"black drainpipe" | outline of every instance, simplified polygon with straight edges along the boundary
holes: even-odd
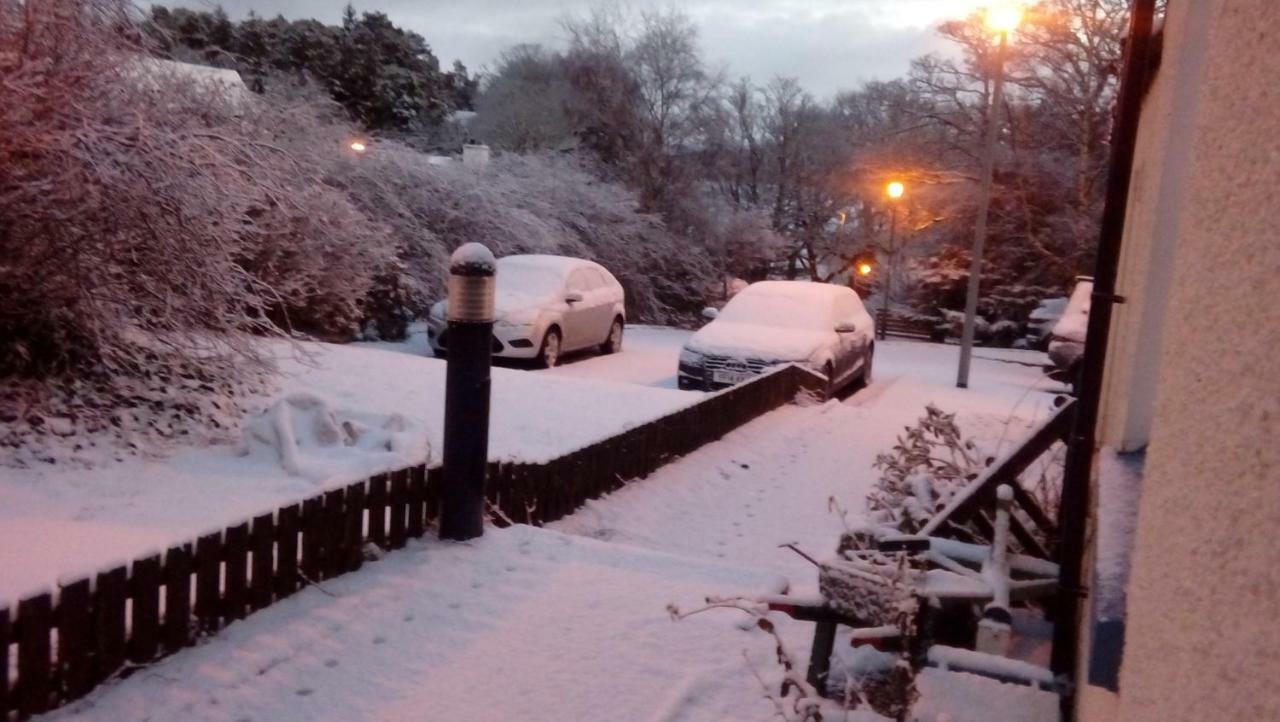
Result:
[[[1124,300],[1115,295],[1117,269],[1126,216],[1130,180],[1142,102],[1147,87],[1155,0],[1132,0],[1124,63],[1120,80],[1097,259],[1073,429],[1068,441],[1059,516],[1060,542],[1059,546],[1060,588],[1055,615],[1051,668],[1062,685],[1061,717],[1064,722],[1074,721],[1078,690],[1076,682],[1081,624],[1089,623],[1081,617],[1081,600],[1088,594],[1082,582],[1086,532],[1091,505],[1090,489],[1097,422],[1113,304]]]

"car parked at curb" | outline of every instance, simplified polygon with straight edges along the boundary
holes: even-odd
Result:
[[[1084,276],[1080,276],[1061,316],[1052,328],[1047,350],[1052,367],[1047,373],[1052,379],[1069,384],[1074,388],[1078,382],[1080,365],[1084,352],[1086,335],[1093,288],[1093,278]]]
[[[870,382],[875,340],[874,321],[855,292],[847,287],[806,281],[765,281],[752,284],[732,298],[721,312],[707,314],[712,320],[689,339],[681,353],[678,366],[678,384],[681,389],[715,390],[746,381],[776,366],[787,363],[798,363],[828,378],[828,396],[850,384]]]
[[[621,351],[626,317],[623,287],[600,263],[558,255],[509,255],[496,261],[495,319],[492,346],[493,356],[517,359],[535,359],[542,367],[556,366],[565,353],[596,347],[606,354]],[[447,323],[448,303],[441,300],[431,308],[428,320],[428,340],[435,354],[442,357],[448,353]]]

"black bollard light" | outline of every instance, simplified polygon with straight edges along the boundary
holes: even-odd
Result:
[[[491,348],[494,316],[495,258],[486,247],[478,243],[468,243],[457,249],[451,257],[448,297],[447,359],[440,534],[441,539],[465,540],[483,535],[485,483],[489,436]]]

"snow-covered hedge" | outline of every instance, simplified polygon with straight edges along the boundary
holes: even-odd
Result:
[[[503,154],[481,169],[436,159],[392,142],[382,141],[366,156],[333,163],[327,181],[346,192],[365,214],[388,226],[402,263],[405,308],[385,307],[403,317],[421,314],[430,302],[444,295],[448,252],[467,242],[482,242],[499,256],[517,253],[548,253],[585,257],[604,264],[626,287],[629,314],[634,321],[669,322],[692,316],[701,308],[705,292],[715,275],[705,250],[672,235],[656,216],[638,212],[635,195],[621,184],[602,180],[592,169],[571,156]]]
[[[338,190],[322,183],[316,162],[320,146],[298,142],[325,124],[307,109],[289,102],[246,102],[243,92],[138,63],[142,48],[132,5],[123,0],[50,0],[38,3],[0,2],[0,210],[0,419],[0,444],[33,429],[97,426],[165,435],[188,433],[181,419],[198,418],[211,429],[234,403],[236,387],[269,366],[249,339],[256,335],[279,335],[298,330],[348,339],[356,329],[374,276],[396,261],[386,235]]]
[[[272,367],[253,337],[302,335],[336,341],[372,336],[394,338],[444,292],[447,254],[467,242],[482,242],[499,255],[525,251],[590,257],[611,269],[626,288],[631,321],[669,322],[695,317],[716,280],[706,243],[674,235],[656,216],[638,212],[635,194],[574,157],[506,155],[481,168],[445,162],[390,141],[376,141],[361,155],[347,147],[356,133],[325,95],[294,79],[278,79],[265,99],[235,83],[234,74],[197,72],[178,63],[140,62],[148,48],[129,0],[53,0],[31,4],[0,1],[0,316],[0,445],[18,446],[48,430],[111,429],[120,438],[171,436],[235,425],[242,392],[266,379]]]

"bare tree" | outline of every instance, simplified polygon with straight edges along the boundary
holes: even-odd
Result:
[[[477,104],[477,118],[472,127],[477,137],[498,148],[524,153],[563,147],[573,141],[573,129],[568,112],[572,90],[562,66],[563,58],[535,45],[519,45],[503,53],[495,70],[489,77]]]

